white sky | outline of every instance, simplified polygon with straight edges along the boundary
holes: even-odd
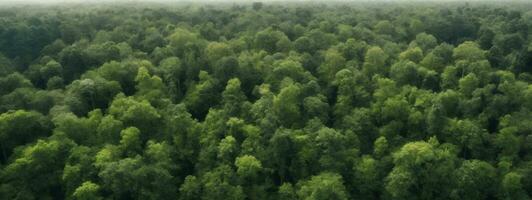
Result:
[[[183,1],[188,2],[192,2],[196,1],[201,2],[210,1],[215,2],[219,1],[240,2],[268,2],[291,1],[321,1],[325,2],[329,0],[0,0],[0,2],[4,2],[17,3],[21,2],[24,3],[60,3],[77,2],[75,3],[84,2],[88,3],[95,2],[181,2]],[[334,1],[393,1],[434,1],[438,2],[447,1],[498,1],[505,2],[513,0],[331,0]],[[528,1],[526,0],[516,0],[519,1]]]

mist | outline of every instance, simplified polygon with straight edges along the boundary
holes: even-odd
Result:
[[[243,3],[262,2],[264,3],[273,2],[277,3],[282,2],[318,2],[322,3],[335,2],[445,2],[510,2],[531,2],[527,0],[334,0],[330,1],[326,0],[5,0],[0,2],[0,4],[66,4],[77,3],[75,4],[84,3],[90,4],[105,3],[169,3],[233,3]]]

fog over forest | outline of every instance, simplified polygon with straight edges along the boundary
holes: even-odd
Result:
[[[187,2],[216,3],[223,2],[248,3],[257,2],[270,3],[274,2],[278,3],[287,2],[320,2],[324,3],[331,2],[499,2],[503,3],[514,2],[531,2],[527,0],[255,0],[257,1],[251,0],[2,0],[0,4],[47,4],[70,3],[172,3]]]

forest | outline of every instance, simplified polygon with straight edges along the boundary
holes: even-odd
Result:
[[[305,3],[244,2],[240,3],[176,3],[13,5],[0,7],[0,199],[4,200],[130,200],[338,200],[357,199],[410,200],[524,200],[532,197],[532,3],[488,3],[484,2],[424,3],[365,2]]]

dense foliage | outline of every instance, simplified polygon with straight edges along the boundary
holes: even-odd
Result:
[[[151,4],[131,6],[88,5],[78,6],[24,6],[0,8],[0,199],[176,199],[183,200],[240,199],[305,200],[383,199],[529,199],[532,195],[532,14],[530,4],[328,4],[250,4],[192,5],[161,5]]]

